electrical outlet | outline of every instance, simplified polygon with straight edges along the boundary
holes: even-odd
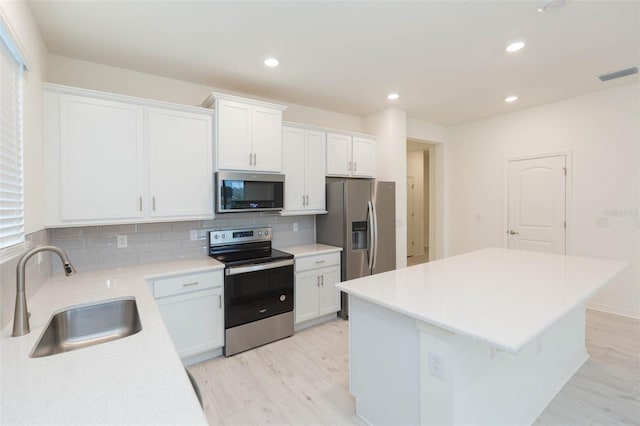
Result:
[[[293,224],[293,230],[294,232],[298,232],[299,228],[298,229],[298,224],[299,223],[295,222]]]
[[[445,367],[444,358],[442,355],[432,351],[428,351],[428,365],[429,373],[433,376],[444,380],[444,371]]]
[[[196,230],[191,230],[190,233],[190,241],[196,241],[198,238],[198,231]]]
[[[128,245],[127,239],[127,235],[117,235],[117,248],[126,248]]]

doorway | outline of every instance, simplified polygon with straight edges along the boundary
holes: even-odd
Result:
[[[433,185],[433,171],[429,164],[434,160],[431,156],[432,145],[408,140],[407,146],[407,266],[428,262],[430,257],[430,240],[433,241],[433,236],[429,235],[434,226],[432,214],[435,210],[433,208],[433,193],[431,189]]]
[[[507,220],[505,245],[507,248],[561,254],[566,254],[567,232],[567,194],[568,190],[567,177],[567,154],[523,158],[507,160],[506,169],[506,198]]]

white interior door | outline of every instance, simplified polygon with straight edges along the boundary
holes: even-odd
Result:
[[[418,249],[415,245],[415,234],[416,226],[415,228],[414,199],[414,181],[413,177],[407,177],[407,256],[411,256],[415,255],[418,251]]]
[[[508,248],[561,254],[565,254],[566,228],[566,155],[508,161]]]

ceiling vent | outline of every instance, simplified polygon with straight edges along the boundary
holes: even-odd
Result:
[[[623,77],[630,75],[637,74],[638,72],[638,67],[632,67],[630,68],[616,71],[600,75],[600,76],[597,77],[602,81],[607,81]]]

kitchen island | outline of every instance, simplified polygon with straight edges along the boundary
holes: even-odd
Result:
[[[0,424],[14,425],[55,424],[75,425],[100,424],[206,424],[206,420],[148,285],[149,280],[173,274],[221,271],[224,265],[208,257],[183,260],[90,272],[81,272],[70,277],[59,275],[52,276],[35,295],[28,300],[31,332],[21,337],[11,337],[11,323],[2,330],[0,337]],[[139,333],[117,340],[81,349],[39,358],[29,356],[52,315],[71,306],[85,305],[124,297],[135,297],[142,329]]]
[[[340,283],[336,286],[350,295],[350,389],[356,400],[356,414],[370,424],[531,424],[561,388],[588,358],[585,346],[585,306],[587,299],[629,265],[624,262],[501,249],[486,249],[433,262]]]

